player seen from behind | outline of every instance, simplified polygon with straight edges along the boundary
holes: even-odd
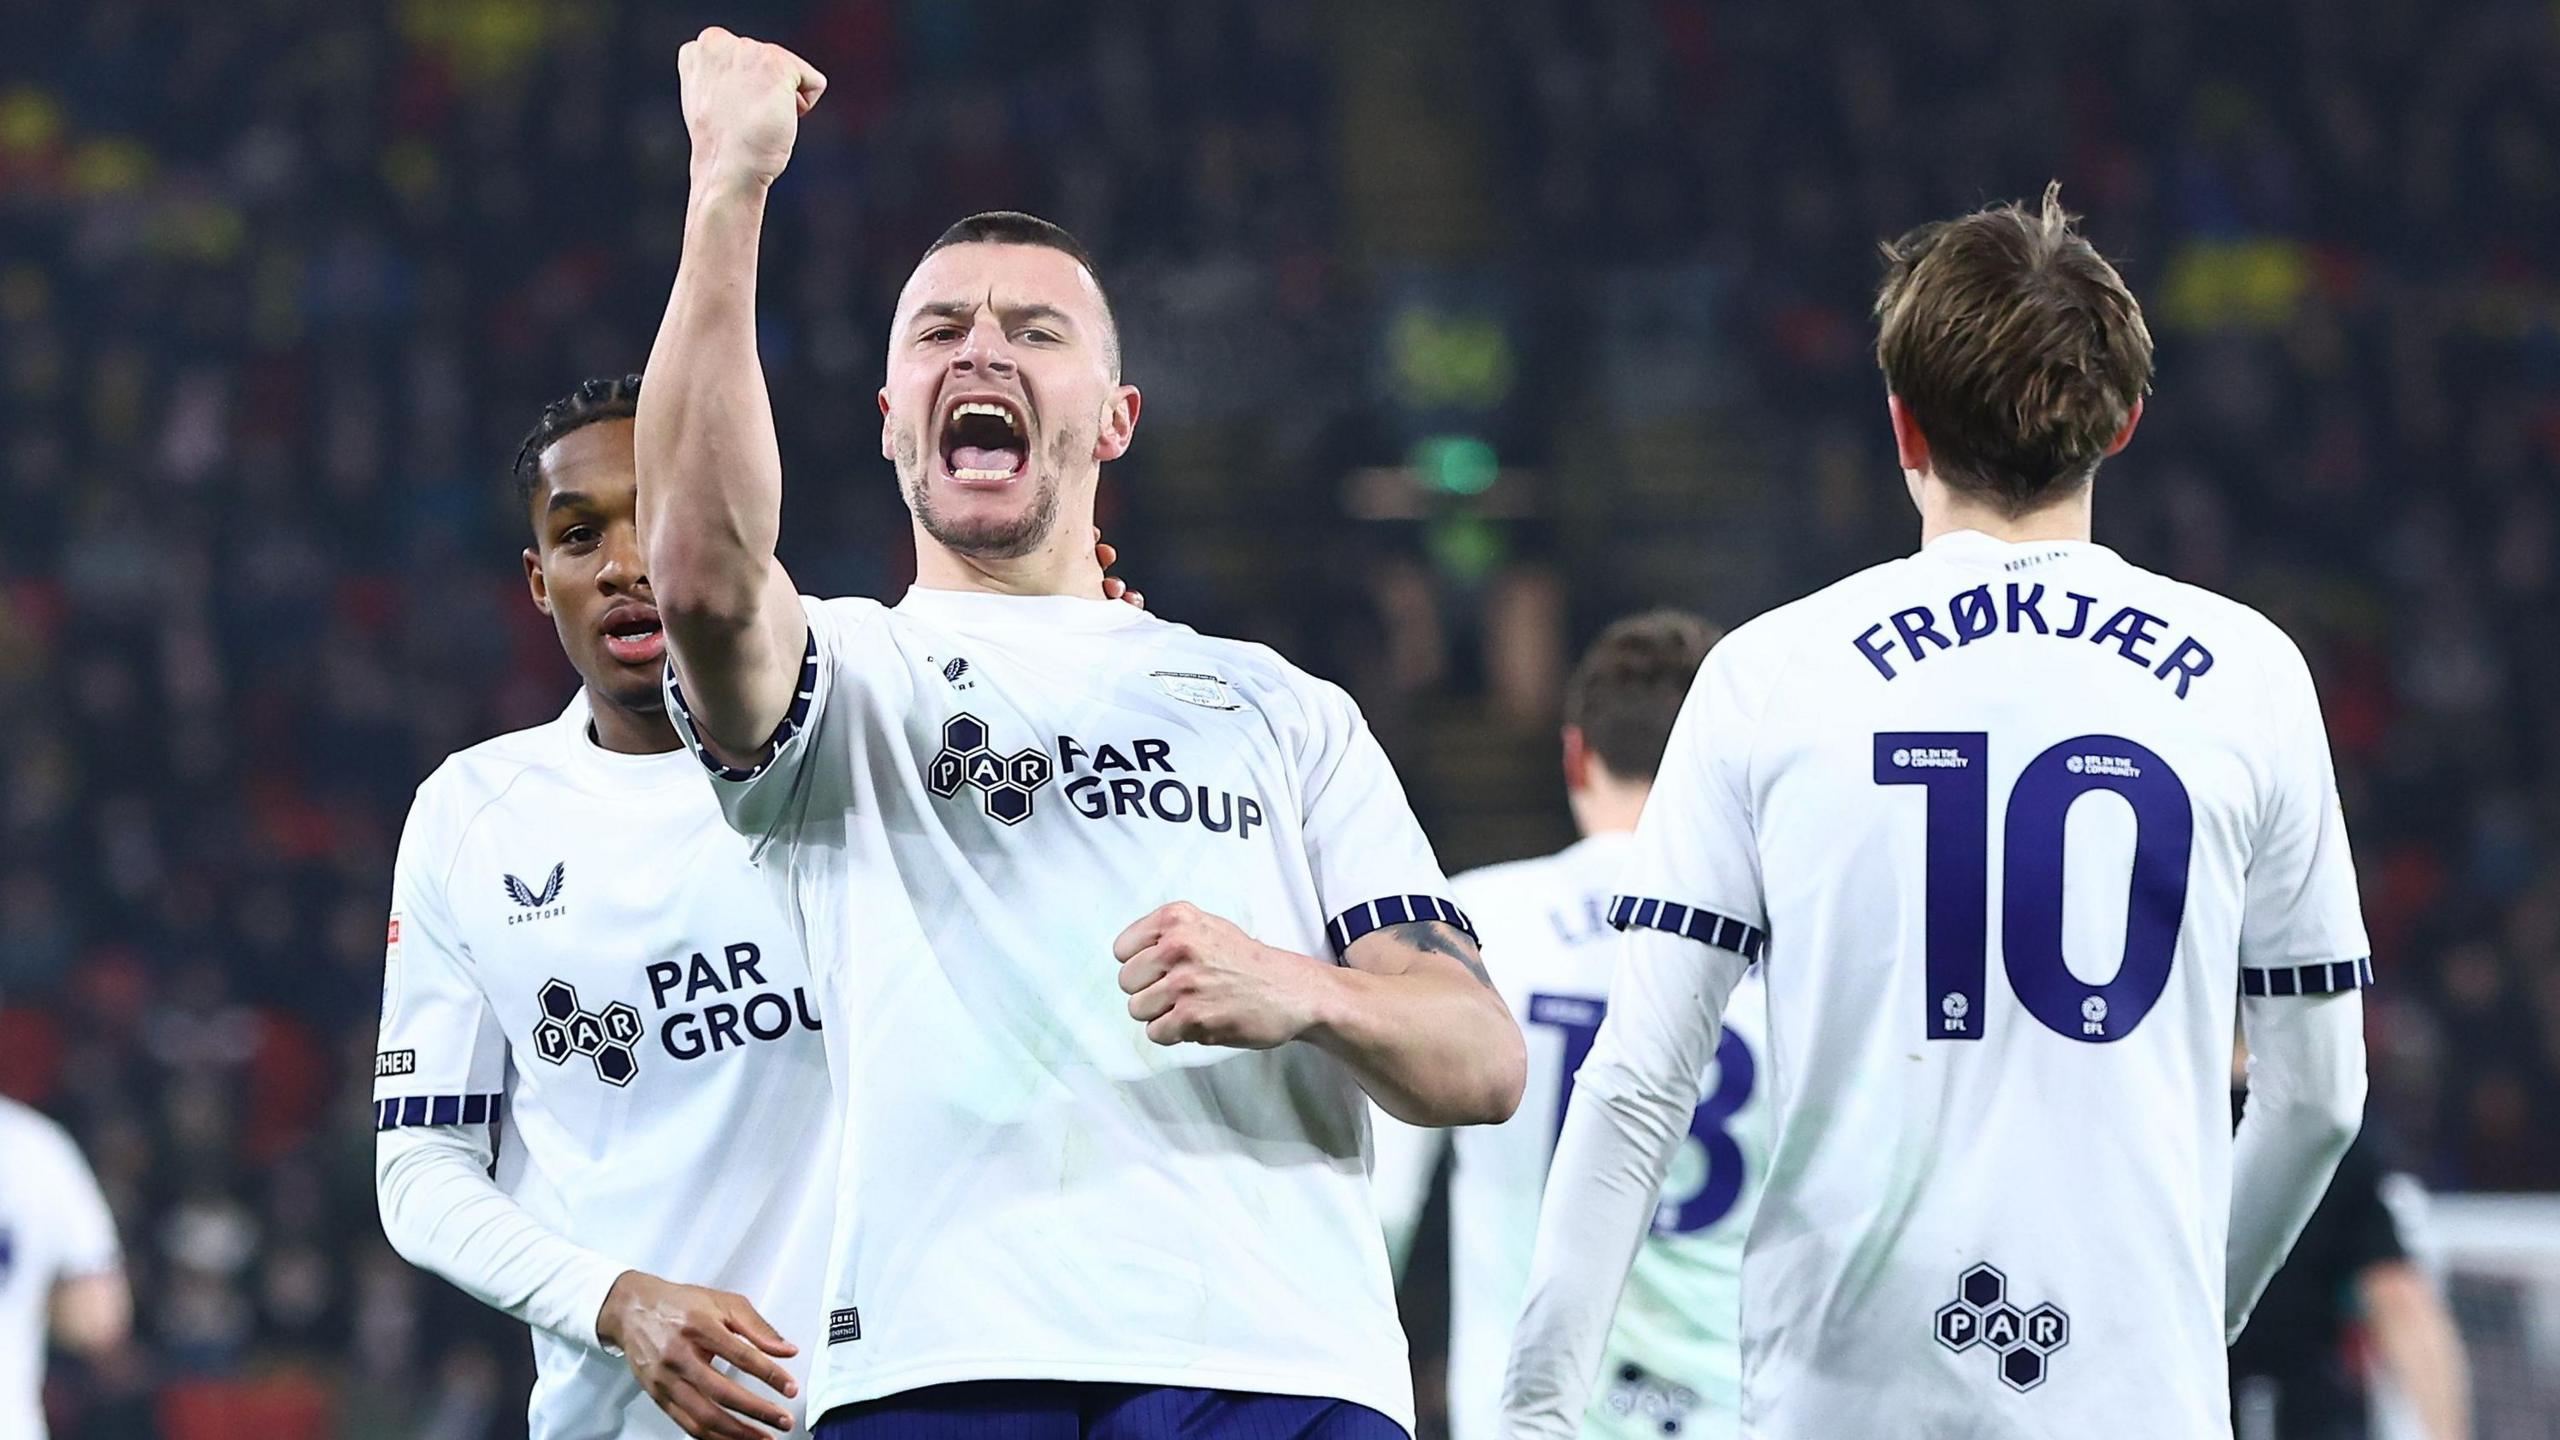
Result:
[[[811,1408],[829,1434],[1203,1435],[1248,1430],[1385,1438],[1411,1426],[1410,1382],[1368,1175],[1365,1091],[1406,1118],[1437,1124],[1501,1120],[1521,1095],[1522,1046],[1390,767],[1347,696],[1270,653],[1087,599],[1100,581],[1085,545],[1101,463],[1127,451],[1139,416],[1102,291],[1076,242],[1044,221],[1000,212],[954,225],[909,277],[890,339],[880,438],[912,514],[919,582],[893,609],[868,599],[803,600],[776,559],[782,475],[756,348],[755,265],[765,199],[824,80],[789,52],[713,29],[685,47],[678,62],[694,162],[682,257],[638,420],[644,534],[676,664],[678,722],[701,747],[722,805],[804,926],[849,1136]]]
[[[1530,1079],[1520,1111],[1501,1126],[1425,1131],[1380,1115],[1376,1184],[1393,1251],[1404,1251],[1441,1154],[1455,1152],[1450,1184],[1450,1337],[1447,1359],[1448,1418],[1452,1440],[1493,1440],[1511,1336],[1526,1292],[1540,1196],[1574,1079],[1603,1016],[1617,947],[1605,914],[1681,702],[1716,632],[1698,617],[1668,611],[1628,617],[1605,629],[1583,657],[1566,687],[1562,766],[1580,841],[1555,855],[1485,867],[1453,878],[1456,898],[1486,933],[1485,963],[1528,1040]],[[1717,1049],[1628,1281],[1581,1433],[1610,1440],[1722,1440],[1737,1435],[1740,1255],[1769,1151],[1758,981],[1753,975],[1736,988]]]
[[[1893,430],[1923,547],[1740,627],[1712,652],[1682,713],[1611,917],[1627,931],[1608,1011],[1560,1140],[1505,1400],[1507,1434],[1562,1437],[1574,1432],[1623,1276],[1735,982],[1756,958],[1765,976],[1777,1139],[1743,1269],[1743,1427],[1754,1436],[2199,1437],[2229,1434],[2224,1348],[2311,1211],[2357,1125],[2364,1085],[2359,989],[2372,975],[2325,735],[2309,672],[2291,640],[2249,607],[2138,568],[2090,540],[2092,476],[2133,435],[2151,374],[2151,341],[2134,298],[2047,193],[2041,208],[2003,206],[1912,232],[1894,245],[1876,313]],[[2250,1107],[2234,1141],[2225,1091],[2235,1019],[2255,1052]]]

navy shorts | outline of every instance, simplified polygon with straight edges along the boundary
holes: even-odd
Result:
[[[1374,1410],[1339,1399],[1202,1389],[1036,1380],[968,1382],[923,1388],[831,1410],[812,1428],[816,1440],[1410,1440],[1401,1424]]]

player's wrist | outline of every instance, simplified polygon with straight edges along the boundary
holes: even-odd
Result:
[[[778,167],[767,167],[739,157],[727,147],[717,143],[695,150],[690,169],[691,196],[694,210],[742,206],[760,210],[769,191],[780,172]]]
[[[1357,972],[1320,961],[1307,960],[1301,966],[1297,1024],[1293,1038],[1321,1044],[1339,1037],[1350,1025],[1357,999],[1353,992]]]
[[[599,1343],[614,1353],[621,1354],[625,1323],[638,1301],[639,1288],[648,1277],[636,1269],[625,1269],[617,1275],[608,1289],[595,1317],[594,1330]]]

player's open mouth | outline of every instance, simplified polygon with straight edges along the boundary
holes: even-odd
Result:
[[[1019,408],[1009,398],[970,398],[953,405],[943,423],[939,448],[947,477],[964,484],[1002,484],[1021,474],[1028,464],[1027,424]]]
[[[664,640],[660,618],[653,606],[625,605],[609,613],[602,625],[606,649],[613,658],[621,663],[637,665],[657,662],[664,657]]]

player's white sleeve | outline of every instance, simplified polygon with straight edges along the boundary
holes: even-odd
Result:
[[[2361,991],[2374,978],[2331,756],[2312,681],[2297,652],[2284,647],[2286,715],[2267,763],[2268,793],[2246,876],[2241,944],[2242,1028],[2250,1053],[2249,1094],[2235,1143],[2231,1221],[2226,1264],[2226,1323],[2234,1339],[2323,1194],[2336,1165],[2360,1126],[2365,1086]]]
[[[594,1325],[612,1283],[629,1267],[572,1242],[534,1219],[489,1177],[493,1152],[488,1126],[440,1125],[389,1129],[377,1138],[376,1189],[385,1234],[404,1259],[447,1280],[480,1301],[535,1326],[588,1346],[602,1348]]]
[[[1670,1158],[1685,1135],[1697,1101],[1699,1078],[1715,1053],[1723,1007],[1750,964],[1739,954],[1656,929],[1631,929],[1622,937],[1606,1018],[1579,1072],[1547,1180],[1524,1310],[1513,1341],[1503,1400],[1505,1436],[1566,1440],[1578,1434],[1627,1274],[1649,1230]]]
[[[92,1171],[68,1133],[48,1125],[53,1146],[52,1173],[39,1183],[47,1208],[47,1228],[56,1281],[73,1280],[115,1272],[122,1267],[122,1256],[110,1208]]]
[[[1449,1132],[1444,1129],[1414,1126],[1371,1104],[1374,1157],[1372,1186],[1391,1262],[1400,1276],[1411,1258],[1410,1251],[1433,1176],[1449,1144]]]
[[[2226,1339],[2236,1341],[2269,1280],[2284,1260],[2327,1189],[2335,1167],[2358,1133],[2366,1089],[2361,994],[2353,989],[2327,995],[2290,1000],[2243,999],[2244,1027],[2250,1054],[2247,1095],[2235,1142],[2230,1228],[2226,1258]]]
[[[492,1010],[446,898],[446,879],[460,835],[456,803],[432,777],[414,802],[395,859],[392,906],[387,929],[382,1012],[374,1088],[375,1128],[383,1131],[419,1125],[490,1124],[496,1120],[506,1072],[508,1041]]]
[[[665,682],[669,713],[686,744],[715,779],[714,790],[729,824],[752,841],[751,853],[760,859],[768,843],[800,816],[824,805],[850,803],[850,788],[841,766],[846,751],[820,741],[831,727],[830,714],[845,707],[836,703],[836,694],[855,668],[854,651],[861,635],[887,612],[876,601],[855,597],[826,600],[801,596],[809,633],[793,702],[751,767],[728,766],[703,744],[685,700],[676,664],[666,666]]]
[[[432,778],[412,806],[395,863],[374,1096],[377,1198],[386,1235],[402,1255],[495,1307],[570,1338],[595,1345],[594,1320],[604,1294],[623,1268],[569,1243],[530,1220],[488,1175],[506,1075],[507,1045],[447,901],[444,884],[458,838],[454,799]]]
[[[2372,984],[2370,952],[2329,745],[2312,681],[2297,652],[2285,647],[2290,672],[2278,679],[2288,723],[2270,732],[2271,749],[2264,761],[2267,791],[2245,875],[2240,954],[2244,995],[2276,997],[2325,994]]]
[[[1338,960],[1355,941],[1381,927],[1415,921],[1440,919],[1475,937],[1474,923],[1462,912],[1386,755],[1348,694],[1329,682],[1301,681],[1307,704],[1306,732],[1297,737],[1304,811],[1302,828],[1333,954]]]
[[[1734,987],[1765,947],[1765,920],[1747,767],[1757,718],[1744,696],[1730,641],[1710,652],[1674,727],[1610,920],[1622,930],[1606,1017],[1579,1072],[1547,1182],[1526,1304],[1514,1340],[1504,1394],[1504,1434],[1565,1440],[1578,1433],[1625,1278],[1650,1224],[1665,1169],[1698,1103],[1700,1078],[1715,1054],[1722,1013]]]

